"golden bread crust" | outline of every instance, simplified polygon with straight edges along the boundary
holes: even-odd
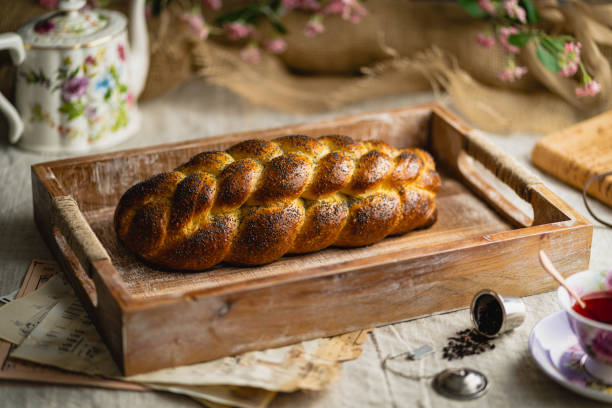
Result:
[[[288,253],[306,253],[332,246],[354,247],[371,244],[386,237],[434,224],[437,214],[435,196],[440,187],[440,180],[433,158],[425,151],[418,149],[396,149],[381,141],[356,141],[347,136],[331,135],[316,139],[303,135],[290,135],[271,140],[247,140],[231,147],[225,152],[214,151],[198,154],[171,172],[161,173],[131,187],[121,198],[115,212],[114,223],[119,238],[127,248],[150,263],[167,268],[182,270],[202,270],[223,262],[246,265],[259,265],[273,261]]]

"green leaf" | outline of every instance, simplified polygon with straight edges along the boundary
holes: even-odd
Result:
[[[82,102],[78,101],[74,102],[65,102],[59,109],[60,112],[68,115],[68,121],[72,120],[79,116],[81,116],[84,112],[84,106]]]
[[[84,112],[84,106],[80,101],[74,104],[74,110],[69,114],[68,119],[71,120],[77,117],[82,115]]]
[[[59,67],[56,78],[57,80],[61,80],[65,78],[66,78],[68,71],[66,68],[61,67],[60,69]]]
[[[118,76],[117,71],[114,65],[111,65],[110,68],[110,72],[113,79],[114,79],[117,83],[119,79]]]
[[[115,122],[112,127],[112,131],[116,131],[121,128],[126,126],[128,123],[128,118],[126,110],[124,105],[122,104],[118,111],[117,110],[117,115],[115,119]]]
[[[467,13],[473,17],[478,18],[483,18],[487,16],[487,13],[478,6],[478,4],[476,0],[459,0],[460,5]]]
[[[31,111],[32,121],[37,122],[42,122],[43,120],[43,112],[40,104],[36,104],[32,106]]]
[[[214,21],[220,25],[227,23],[239,21],[249,23],[253,23],[260,18],[265,15],[264,9],[269,8],[266,4],[253,4],[243,8],[233,11],[231,11],[220,16]]]
[[[552,43],[553,43],[556,48],[560,51],[561,51],[564,49],[565,43],[561,38],[555,37],[548,37],[548,40]]]
[[[538,21],[539,20],[539,16],[537,10],[535,6],[531,1],[532,0],[520,0],[519,3],[525,10],[526,12],[527,22],[530,23],[534,23]]]
[[[76,66],[78,67],[74,69],[76,70],[74,70],[69,74],[68,79],[70,79],[74,78],[77,74],[79,70],[79,66]]]
[[[287,34],[288,30],[287,29],[283,24],[278,21],[271,21],[271,23],[273,27],[278,33],[283,34]]]
[[[67,102],[60,106],[59,110],[61,113],[68,114],[74,109],[73,104],[74,103],[68,102]]]
[[[560,69],[558,61],[555,55],[551,53],[545,48],[538,44],[536,50],[536,54],[539,60],[546,68],[555,73],[558,73],[559,69]]]
[[[215,20],[215,24],[216,23],[220,25],[231,22],[239,20],[242,15],[242,10],[231,12],[222,15]]]
[[[253,10],[252,6],[234,11],[229,12],[222,15],[218,17],[215,21],[218,24],[222,24],[241,20],[245,21],[253,16],[259,10]]]
[[[127,92],[127,86],[124,84],[120,84],[118,88],[120,93],[124,93]]]
[[[160,15],[164,8],[167,8],[171,0],[153,0],[152,3],[152,13],[155,17],[156,16]]]
[[[112,94],[112,92],[110,88],[108,88],[104,96],[104,100],[107,101],[109,100]]]
[[[271,7],[267,6],[263,6],[260,10],[262,14],[268,17],[272,26],[278,33],[282,34],[286,34],[288,31],[285,26],[281,23],[280,18],[276,10]]]
[[[522,32],[524,33],[513,34],[508,37],[508,42],[513,45],[520,47],[521,47],[527,44],[531,38],[531,33],[527,32]]]

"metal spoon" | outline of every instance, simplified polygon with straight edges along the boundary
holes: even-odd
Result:
[[[544,251],[545,250],[539,250],[539,259],[542,266],[557,282],[567,290],[570,295],[574,298],[581,308],[586,309],[586,305],[577,293],[571,288],[569,286],[565,280],[559,272],[555,267],[550,259]]]

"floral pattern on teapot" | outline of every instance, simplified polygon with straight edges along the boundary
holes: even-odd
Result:
[[[73,61],[70,56],[65,57],[57,70],[50,77],[41,70],[21,71],[20,75],[29,86],[43,87],[51,94],[60,93],[60,105],[54,114],[45,110],[44,105],[35,101],[30,107],[27,119],[32,124],[43,123],[54,129],[64,138],[79,138],[86,135],[89,142],[93,142],[110,132],[115,132],[127,126],[129,121],[129,111],[134,107],[134,98],[123,79],[122,70],[125,68],[123,64],[116,65],[113,60],[125,61],[125,44],[119,43],[111,49],[107,47],[98,48],[94,54],[87,55],[82,61]],[[74,122],[87,121],[87,126],[71,126]],[[108,58],[109,51],[117,54],[114,58]]]
[[[42,35],[59,36],[57,37],[68,36],[87,35],[95,32],[107,25],[108,19],[104,14],[90,11],[83,11],[75,18],[67,18],[66,13],[59,13],[39,22],[34,26],[34,30],[37,34]]]

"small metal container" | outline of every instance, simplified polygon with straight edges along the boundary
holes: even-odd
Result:
[[[488,389],[488,381],[485,375],[478,371],[468,368],[459,368],[457,369],[448,369],[437,374],[433,381],[433,387],[441,395],[451,399],[464,400],[475,399],[485,394]]]
[[[482,335],[488,337],[493,338],[498,336],[521,325],[525,319],[526,313],[526,308],[524,303],[520,298],[511,296],[503,296],[492,290],[486,289],[478,292],[474,297],[472,301],[470,311],[471,317],[475,330]]]

